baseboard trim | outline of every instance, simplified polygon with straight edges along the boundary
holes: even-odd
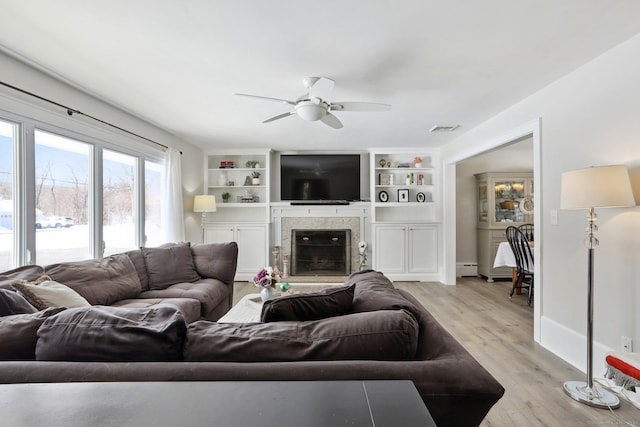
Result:
[[[583,335],[547,317],[541,316],[541,338],[540,343],[542,346],[581,371],[586,373],[587,344],[586,335]],[[594,341],[593,346],[593,373],[594,377],[602,377],[606,369],[605,364],[605,356],[614,349]],[[574,378],[559,378],[560,381],[574,380]]]

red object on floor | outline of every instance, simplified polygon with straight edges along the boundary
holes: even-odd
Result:
[[[635,367],[612,355],[606,356],[606,361],[608,365],[616,369],[622,373],[639,381],[640,381],[640,369]]]

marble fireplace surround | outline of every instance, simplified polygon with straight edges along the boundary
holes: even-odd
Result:
[[[292,230],[343,230],[347,229],[351,231],[350,272],[358,271],[360,261],[358,247],[360,241],[369,241],[369,207],[355,203],[347,206],[281,206],[272,208],[273,238],[274,245],[280,247],[280,264],[286,254],[291,261],[292,248],[291,243]],[[368,260],[372,259],[368,254]]]

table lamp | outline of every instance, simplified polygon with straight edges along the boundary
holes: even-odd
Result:
[[[593,407],[614,409],[619,407],[620,402],[617,396],[601,387],[594,386],[592,369],[593,357],[593,286],[594,250],[599,242],[594,234],[597,229],[595,208],[609,208],[634,206],[635,202],[626,166],[616,165],[589,168],[566,172],[562,174],[561,183],[561,209],[570,210],[583,209],[588,211],[586,218],[588,223],[587,231],[588,235],[585,241],[588,251],[587,304],[587,381],[569,381],[564,383],[563,387],[565,392],[573,399]]]
[[[201,221],[202,233],[202,241],[204,244],[205,238],[205,230],[206,214],[209,212],[216,212],[216,201],[214,195],[196,195],[194,199],[194,206],[193,211],[197,213],[200,212],[202,213]]]

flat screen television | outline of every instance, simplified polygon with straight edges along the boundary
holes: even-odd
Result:
[[[281,154],[280,159],[281,200],[286,201],[355,201],[360,200],[360,155],[356,154]]]

